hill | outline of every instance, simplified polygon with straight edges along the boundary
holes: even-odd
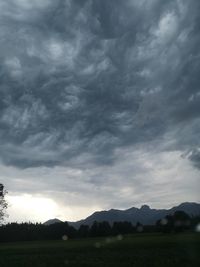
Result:
[[[44,225],[51,225],[57,223],[62,223],[62,221],[56,218],[55,219],[51,219],[45,222]]]
[[[186,212],[188,215],[193,216],[200,215],[200,204],[192,202],[186,202],[174,207],[173,207],[169,209],[153,209],[148,206],[149,205],[144,205],[139,208],[133,207],[125,210],[111,209],[107,211],[98,211],[96,212],[84,219],[76,222],[72,222],[68,221],[69,225],[73,226],[77,228],[82,224],[88,225],[91,226],[94,221],[102,222],[103,221],[107,221],[111,224],[115,221],[128,221],[134,224],[138,223],[139,222],[145,225],[153,225],[155,224],[157,220],[161,219],[167,215],[172,214],[176,211],[180,210]],[[55,218],[54,220],[50,220],[44,224],[50,224],[60,222],[62,221],[58,220],[58,222]]]

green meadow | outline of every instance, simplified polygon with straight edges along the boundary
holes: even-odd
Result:
[[[8,243],[0,244],[0,267],[59,267],[63,266],[78,267],[96,266],[101,267],[111,266],[115,267],[119,266],[134,267],[146,266],[171,267],[181,266],[186,267],[200,266],[200,234],[190,233],[185,234],[139,234],[106,238],[94,238],[71,240],[66,240],[38,242],[28,242]]]

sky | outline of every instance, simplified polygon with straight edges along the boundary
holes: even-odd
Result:
[[[56,217],[62,220],[74,221],[84,218],[97,210],[105,210],[113,208],[124,209],[145,204],[155,208],[168,208],[186,201],[199,202],[200,170],[200,5],[200,0],[139,0],[0,0],[0,182],[4,184],[8,193],[6,198],[9,203],[8,221],[44,221]]]

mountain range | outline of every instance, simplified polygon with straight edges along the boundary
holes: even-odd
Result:
[[[151,209],[148,205],[144,205],[140,207],[142,208],[137,208],[133,207],[125,210],[111,209],[107,211],[98,211],[93,213],[93,214],[82,220],[76,221],[78,222],[73,222],[67,221],[69,225],[73,226],[73,227],[77,228],[82,224],[88,225],[91,226],[94,221],[100,222],[104,221],[108,221],[111,225],[114,221],[128,221],[134,224],[138,222],[142,223],[144,225],[153,225],[157,222],[156,221],[163,218],[167,215],[172,214],[176,211],[183,211],[189,215],[191,216],[195,216],[200,215],[200,204],[198,203],[190,202],[186,202],[174,207],[173,207],[169,209]],[[61,222],[63,222],[57,219],[52,219],[47,221],[43,224],[48,225]]]

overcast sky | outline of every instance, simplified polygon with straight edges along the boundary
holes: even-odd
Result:
[[[65,220],[77,220],[85,217],[95,210],[115,208],[125,209],[134,206],[139,207],[145,203],[157,208],[167,208],[185,201],[199,201],[200,171],[200,10],[200,1],[196,0],[66,0],[0,0],[0,180],[9,192],[8,196],[10,221],[43,221],[55,217]]]

